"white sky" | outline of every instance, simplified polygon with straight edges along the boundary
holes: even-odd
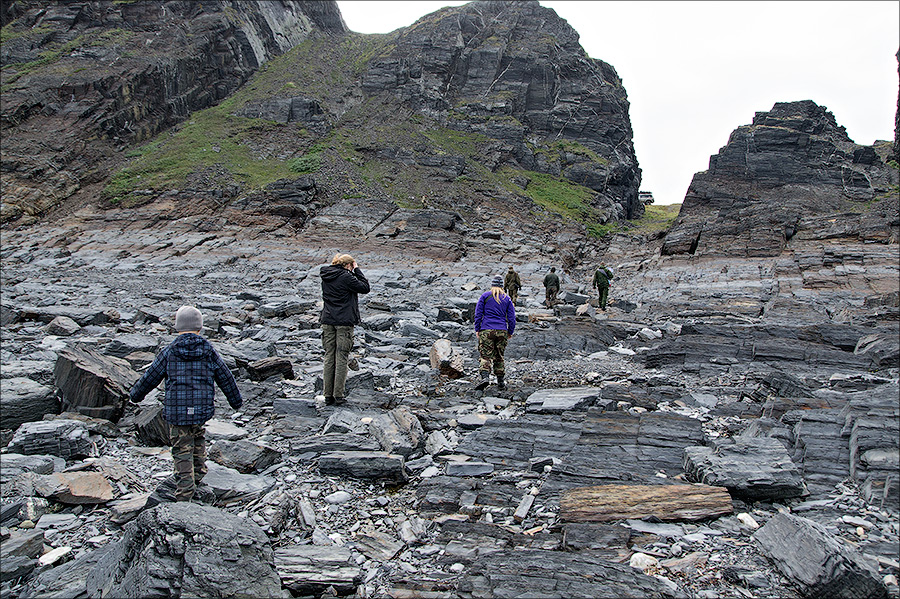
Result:
[[[622,80],[628,95],[636,156],[642,171],[642,190],[653,192],[657,204],[681,203],[694,174],[708,169],[709,157],[717,153],[737,126],[750,124],[755,113],[770,110],[776,102],[811,100],[828,109],[856,143],[870,145],[877,140],[893,140],[899,81],[896,53],[900,47],[900,3],[893,0],[865,1],[562,1],[542,0],[540,5],[552,9],[578,31],[582,45],[589,56],[611,64]],[[460,1],[337,1],[347,27],[358,33],[386,33],[405,26],[442,7],[466,4]]]

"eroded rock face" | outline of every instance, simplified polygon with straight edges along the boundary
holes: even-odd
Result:
[[[898,171],[885,164],[890,158],[890,144],[863,146],[854,143],[826,108],[811,101],[775,103],[771,111],[757,113],[751,124],[738,127],[718,154],[711,157],[709,169],[694,176],[678,218],[666,237],[663,254],[721,255],[751,257],[778,256],[792,238],[807,240],[823,240],[841,237],[856,238],[862,241],[886,243],[897,239],[899,225],[896,208]]]
[[[401,30],[391,51],[371,61],[361,83],[363,90],[370,94],[387,92],[418,110],[424,109],[447,120],[450,127],[483,135],[498,141],[498,162],[513,161],[523,168],[560,176],[597,191],[595,206],[608,210],[610,219],[635,218],[643,214],[643,205],[638,199],[640,172],[634,153],[626,93],[612,65],[588,57],[580,45],[577,32],[552,10],[541,7],[537,1],[481,1],[438,11]],[[541,140],[539,152],[525,140]]]
[[[4,12],[4,27],[9,20],[10,38],[5,38],[0,59],[3,65],[3,180],[4,190],[3,221],[23,214],[39,214],[107,175],[119,149],[129,142],[143,140],[185,119],[192,112],[217,104],[244,83],[261,65],[305,39],[314,30],[340,32],[347,31],[335,2],[252,2],[248,3],[168,1],[126,3],[103,0],[96,2],[24,2]],[[36,60],[50,60],[53,68],[33,68]],[[35,144],[36,139],[53,139],[49,144]]]
[[[274,553],[264,532],[252,521],[229,514],[213,507],[181,502],[162,505],[144,512],[128,525],[123,539],[110,547],[86,579],[89,596],[139,597],[151,592],[166,595],[178,593],[187,596],[233,596],[238,588],[238,595],[250,597],[282,597],[280,578],[274,568]]]

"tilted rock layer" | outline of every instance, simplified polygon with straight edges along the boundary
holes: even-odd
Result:
[[[889,143],[867,146],[855,145],[827,110],[811,101],[776,103],[770,112],[758,112],[750,125],[740,126],[731,134],[728,144],[710,159],[709,169],[694,176],[678,218],[667,235],[663,254],[698,254],[756,257],[779,255],[794,236],[808,239],[855,238],[863,242],[896,243],[900,226],[897,216],[898,170],[888,165],[891,148]]]

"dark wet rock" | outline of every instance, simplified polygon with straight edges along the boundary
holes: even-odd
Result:
[[[839,540],[821,525],[806,518],[780,513],[773,517],[752,536],[761,550],[784,575],[801,588],[804,597],[815,597],[824,596],[844,598],[866,597],[875,599],[888,597],[888,593],[878,574],[877,564]]]
[[[45,414],[58,412],[60,408],[55,389],[49,386],[41,384],[29,378],[21,377],[0,379],[0,407],[2,407],[2,419],[0,419],[0,428],[7,429],[15,429],[24,423],[41,420]]]
[[[274,553],[266,535],[256,524],[213,507],[183,502],[160,505],[144,512],[126,526],[124,537],[106,551],[88,577],[87,588],[89,596],[139,597],[151,593],[171,594],[177,589],[181,594],[226,595],[240,594],[250,597],[282,597],[281,582],[274,566]]]
[[[244,474],[264,471],[270,466],[280,461],[281,455],[279,451],[267,446],[247,440],[230,441],[226,440],[219,440],[208,446],[208,456],[211,460]]]
[[[248,372],[251,380],[261,381],[273,376],[279,375],[285,379],[294,379],[294,375],[293,366],[290,361],[285,358],[277,357],[269,357],[251,363],[247,365]]]
[[[109,356],[105,356],[89,348],[67,348],[60,351],[54,372],[55,382],[59,390],[63,411],[74,411],[93,417],[103,418],[115,422],[122,416],[129,391],[139,378],[138,374],[131,369],[127,362]]]
[[[382,451],[339,451],[323,454],[319,457],[318,464],[319,470],[322,474],[363,479],[383,480],[395,484],[400,484],[407,480],[403,456]]]
[[[661,581],[627,565],[613,563],[605,560],[603,555],[592,551],[564,552],[531,549],[511,552],[500,552],[486,556],[466,570],[458,585],[458,591],[485,596],[527,596],[532,595],[584,598],[623,596],[637,596],[651,598],[675,598],[688,597],[683,592],[669,587]]]
[[[562,544],[567,551],[575,551],[590,550],[596,552],[606,560],[619,562],[631,555],[629,550],[631,535],[630,529],[616,524],[606,524],[590,522],[569,522],[564,524]]]
[[[93,455],[97,450],[95,444],[91,441],[89,432],[84,423],[72,420],[55,420],[24,423],[18,428],[7,447],[10,452],[29,455],[42,454],[48,454],[65,458],[80,457]]]
[[[17,532],[11,533],[9,537],[4,539],[0,552],[0,561],[5,561],[6,558],[17,556],[32,558],[37,558],[42,554],[44,541],[44,531],[39,529],[34,530]]]
[[[83,423],[91,434],[98,435],[108,438],[115,438],[121,436],[122,432],[120,428],[114,423],[108,420],[100,418],[94,418],[75,412],[65,412],[58,414],[48,414],[44,416],[43,420],[47,421],[60,420],[73,420]]]
[[[689,480],[710,485],[726,487],[736,497],[753,500],[778,500],[802,496],[806,492],[801,472],[791,459],[784,445],[777,439],[762,437],[738,437],[716,441],[709,447],[687,447],[684,451],[684,468]]]
[[[145,444],[151,446],[171,446],[170,433],[170,427],[163,417],[163,404],[155,400],[146,400],[139,405],[138,410],[133,419],[135,430],[138,438]]]
[[[494,472],[494,465],[489,463],[477,461],[470,461],[449,461],[445,468],[447,476],[467,477],[474,476],[483,476]]]

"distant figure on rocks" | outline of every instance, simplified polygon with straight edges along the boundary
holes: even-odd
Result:
[[[504,279],[503,287],[505,292],[509,295],[514,306],[516,302],[519,289],[522,287],[520,276],[514,269],[512,265],[510,265],[507,273]]]
[[[139,402],[164,379],[166,379],[163,410],[163,418],[170,426],[171,451],[174,464],[175,501],[190,501],[207,471],[206,460],[205,424],[214,414],[215,383],[223,391],[229,404],[236,410],[242,406],[242,397],[232,374],[210,342],[200,335],[204,318],[197,308],[186,305],[179,308],[175,316],[175,329],[178,334],[174,341],[162,350],[130,391],[130,401]]]
[[[544,277],[543,282],[545,289],[545,304],[547,308],[551,308],[556,304],[558,295],[560,288],[560,280],[555,267],[551,267],[549,273]]]
[[[358,294],[367,294],[370,290],[370,286],[354,258],[347,254],[336,254],[331,264],[320,269],[323,299],[323,309],[319,319],[322,329],[322,341],[325,352],[323,374],[325,400],[327,405],[340,404],[346,401],[345,387],[350,352],[353,345],[354,326],[361,321],[358,303]]]
[[[596,271],[595,271],[592,283],[592,287],[597,289],[599,294],[599,306],[601,310],[606,311],[610,281],[613,277],[612,270],[604,264],[602,262]]]
[[[503,290],[504,279],[498,274],[492,280],[490,290],[483,293],[477,301],[474,316],[474,325],[478,341],[478,348],[480,357],[479,372],[480,379],[475,388],[479,390],[485,389],[490,384],[490,374],[492,366],[497,379],[498,388],[502,390],[506,389],[504,354],[508,341],[513,335],[515,328],[515,310],[512,300]]]

